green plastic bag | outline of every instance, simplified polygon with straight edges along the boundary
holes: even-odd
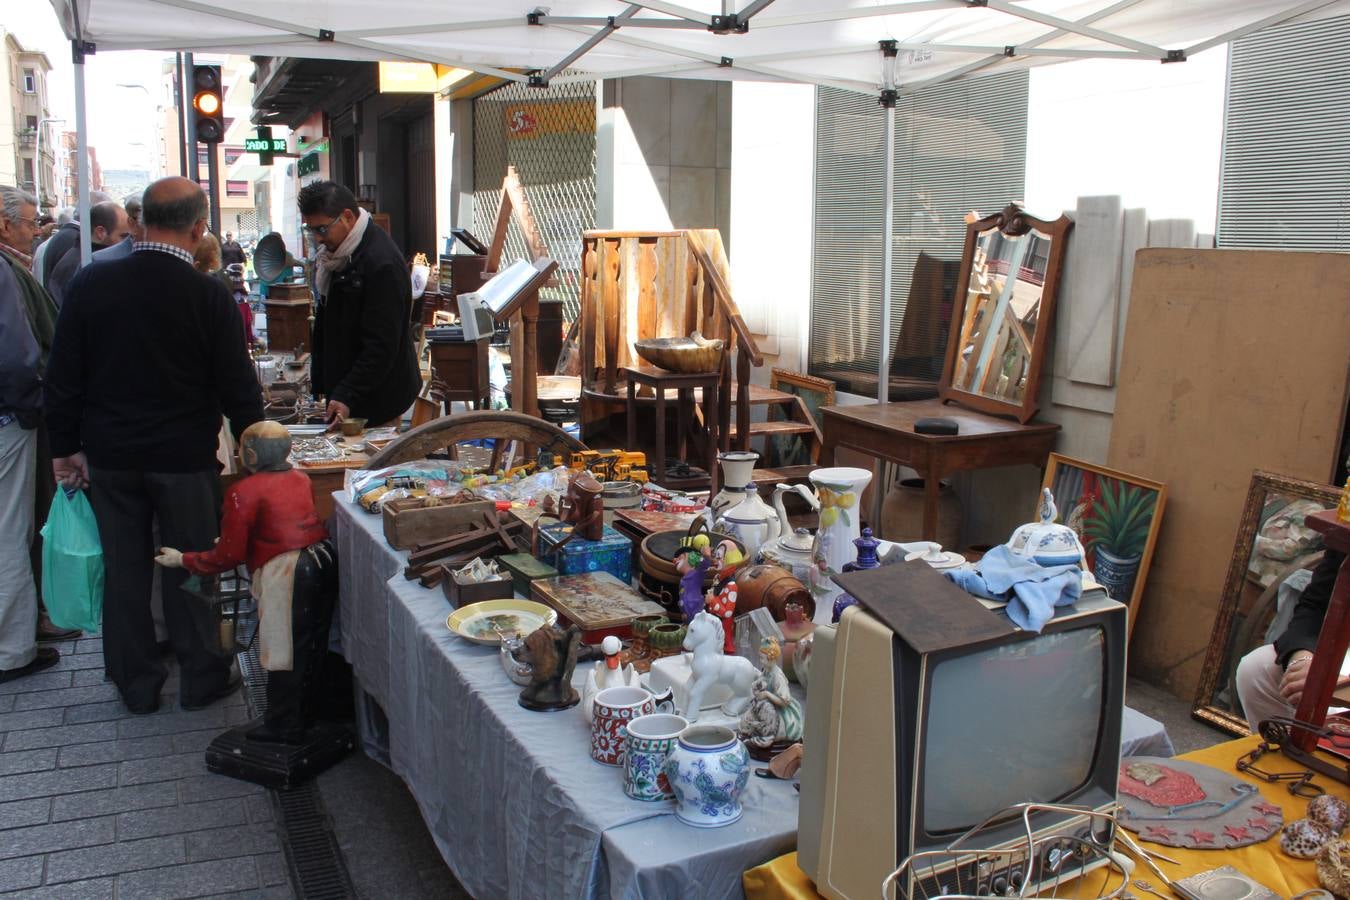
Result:
[[[101,627],[104,584],[103,552],[95,518],[88,500],[82,490],[68,494],[63,490],[57,490],[46,522],[43,527],[42,594],[49,617],[55,626],[96,633]]]

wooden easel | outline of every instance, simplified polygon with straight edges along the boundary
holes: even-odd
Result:
[[[537,398],[537,333],[540,310],[538,290],[551,283],[558,264],[550,258],[540,230],[526,199],[522,183],[514,166],[508,166],[502,185],[502,191],[493,234],[483,269],[484,279],[490,278],[498,272],[510,222],[513,214],[521,230],[534,265],[541,274],[532,279],[496,317],[511,319],[512,408],[538,418],[540,414]]]

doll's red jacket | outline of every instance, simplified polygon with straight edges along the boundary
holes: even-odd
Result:
[[[258,472],[236,483],[225,494],[221,533],[218,543],[209,551],[183,553],[183,567],[195,574],[208,575],[227,571],[245,562],[250,572],[255,572],[272,558],[287,551],[301,549],[326,538],[327,534],[315,511],[309,478],[298,470],[290,469],[282,472]]]

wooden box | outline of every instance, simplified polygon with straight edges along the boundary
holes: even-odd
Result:
[[[531,597],[531,584],[535,579],[556,577],[558,573],[556,569],[527,553],[515,553],[498,556],[498,562],[511,573],[515,593],[523,597]]]
[[[457,608],[480,601],[495,599],[511,599],[515,592],[513,580],[509,575],[501,578],[480,582],[461,583],[451,571],[442,582],[443,591],[453,607]]]
[[[307,285],[286,283],[273,285],[269,288],[268,298],[264,303],[267,320],[267,341],[269,350],[275,352],[292,352],[298,354],[312,349],[312,337],[309,319],[312,311],[312,296]]]
[[[419,545],[433,543],[466,529],[470,523],[482,522],[485,513],[495,516],[495,504],[491,501],[475,501],[450,505],[425,506],[425,498],[406,498],[382,503],[384,535],[389,544],[396,549],[407,549]]]
[[[594,571],[585,573],[534,580],[531,585],[530,597],[555,609],[559,615],[559,626],[574,624],[583,630],[583,642],[595,643],[612,634],[624,640],[632,638],[631,623],[635,616],[666,613],[663,607],[642,597],[637,591],[608,572]]]
[[[558,546],[572,531],[572,526],[564,523],[556,523],[540,527],[538,552],[540,559],[556,568],[559,574],[565,575],[600,572],[607,572],[624,584],[629,584],[632,576],[633,542],[610,526],[604,526],[600,540],[593,541],[574,535],[559,550]]]

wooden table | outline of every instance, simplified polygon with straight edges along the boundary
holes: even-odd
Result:
[[[476,409],[490,408],[489,355],[490,334],[473,341],[434,341],[429,344],[434,378],[445,385],[444,400],[448,404],[456,400],[474,404]]]
[[[717,459],[719,429],[716,405],[717,389],[721,379],[721,372],[699,373],[678,373],[647,366],[625,367],[627,387],[627,450],[638,447],[636,390],[639,385],[651,386],[655,391],[656,427],[652,479],[662,484],[666,476],[666,438],[665,429],[666,407],[666,390],[675,389],[677,393],[677,437],[678,459],[685,460],[687,452],[687,435],[694,407],[694,390],[702,388],[702,407],[706,438],[706,466],[709,476],[711,497],[719,490]]]
[[[844,447],[914,468],[925,481],[922,540],[936,540],[940,479],[957,471],[973,470],[1018,464],[1034,464],[1044,469],[1060,428],[1059,424],[1031,422],[1025,425],[931,400],[823,407],[823,443],[820,455],[820,466],[833,466],[836,448]],[[957,421],[960,433],[950,436],[919,434],[914,431],[914,422],[925,417],[944,417]],[[874,519],[880,521],[881,491],[875,492]]]

